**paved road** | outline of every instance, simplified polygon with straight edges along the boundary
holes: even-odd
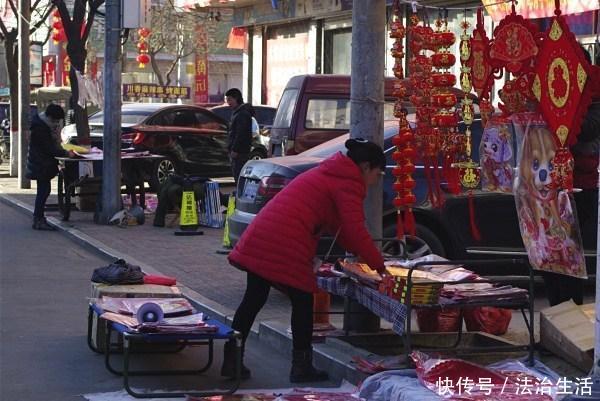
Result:
[[[123,387],[120,380],[105,370],[102,356],[93,353],[86,347],[86,307],[90,289],[90,277],[94,268],[106,264],[106,260],[80,247],[57,232],[38,232],[30,228],[30,217],[0,202],[0,399],[4,401],[22,401],[42,398],[46,401],[83,400],[82,394],[120,391]],[[247,363],[253,372],[254,378],[244,383],[244,388],[277,388],[288,387],[289,359],[256,342],[250,342],[247,352]],[[172,382],[153,379],[138,382],[140,387],[147,383],[164,387],[187,388],[192,384],[220,386],[226,384],[217,376],[221,352],[219,347],[215,367],[199,380],[180,378]],[[187,363],[195,353],[203,353],[202,348],[179,354],[177,363]],[[110,400],[107,395],[99,399]]]

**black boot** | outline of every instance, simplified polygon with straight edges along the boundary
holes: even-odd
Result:
[[[221,375],[226,377],[235,378],[236,372],[236,356],[235,343],[232,341],[228,341],[224,347],[224,353],[223,364],[221,370]],[[250,378],[251,373],[249,369],[243,364],[244,351],[244,347],[242,347],[242,352],[241,379],[246,379]]]
[[[32,227],[32,228],[36,230],[49,231],[55,231],[56,229],[48,224],[45,218],[46,217],[34,217],[34,221]]]
[[[326,381],[329,379],[327,372],[316,369],[312,364],[312,348],[307,350],[293,350],[293,355],[292,366],[290,374],[290,382],[295,383]]]

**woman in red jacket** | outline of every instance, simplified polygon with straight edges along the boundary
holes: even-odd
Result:
[[[257,314],[265,304],[271,285],[281,289],[289,296],[292,304],[291,322],[293,342],[293,356],[290,382],[306,382],[328,380],[327,373],[314,368],[312,364],[313,294],[317,290],[316,277],[312,266],[320,236],[325,233],[337,236],[336,242],[359,257],[373,269],[382,272],[385,268],[381,253],[375,246],[366,228],[363,207],[367,187],[377,182],[385,170],[385,157],[381,148],[374,143],[361,139],[350,139],[345,142],[347,156],[340,152],[325,160],[318,166],[298,176],[265,206],[245,231],[229,256],[230,264],[247,271],[247,287],[243,299],[234,316],[232,327],[242,333],[245,342]],[[235,369],[235,353],[233,343],[226,343],[222,376],[234,377]],[[242,364],[242,377],[250,377],[250,371]]]

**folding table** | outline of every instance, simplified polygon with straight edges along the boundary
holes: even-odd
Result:
[[[241,334],[230,327],[214,319],[207,319],[205,323],[217,327],[217,331],[213,332],[188,334],[180,333],[141,333],[134,331],[129,326],[100,318],[106,325],[106,335],[104,345],[105,365],[110,372],[123,377],[125,390],[132,396],[138,398],[164,398],[193,396],[200,397],[233,394],[238,388],[241,381],[241,360],[242,338]],[[198,375],[209,369],[212,364],[214,351],[214,340],[234,340],[236,352],[236,376],[231,382],[230,388],[225,390],[218,389],[191,391],[178,391],[174,392],[162,391],[139,392],[132,389],[130,383],[130,378],[136,376]],[[181,347],[203,345],[208,346],[208,359],[205,365],[198,369],[154,370],[130,370],[130,360],[133,353],[131,349],[133,344],[173,344]],[[112,331],[122,338],[123,367],[120,371],[111,364],[111,356],[119,352],[111,344]],[[90,313],[100,315],[104,312],[97,304],[90,303]]]

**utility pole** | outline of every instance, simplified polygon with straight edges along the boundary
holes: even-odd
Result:
[[[360,137],[383,146],[383,119],[385,67],[386,0],[353,0],[352,15],[351,91],[350,135],[352,139]],[[383,193],[382,178],[369,189],[364,205],[367,227],[373,238],[382,238],[382,215]],[[370,332],[379,330],[380,320],[366,308],[359,304],[351,301],[345,308],[348,313],[344,315],[344,329],[362,332]]]
[[[385,68],[386,0],[354,0],[352,12],[352,43],[351,66],[351,95],[350,136],[354,138],[361,137],[383,146],[384,92]],[[369,190],[365,204],[367,225],[371,234],[375,238],[382,238],[382,202],[383,196],[382,179]]]
[[[30,0],[19,0],[19,15],[17,16],[19,33],[18,44],[19,59],[18,68],[18,74],[20,82],[19,87],[19,124],[18,145],[19,151],[18,170],[19,188],[23,189],[27,189],[31,188],[30,180],[25,177],[26,171],[27,155],[29,142],[30,114],[30,41],[29,33],[30,25]]]
[[[103,139],[102,206],[100,217],[100,223],[107,224],[111,217],[120,210],[121,184],[121,160],[120,156],[121,146],[121,48],[120,38],[121,26],[121,5],[119,0],[107,0],[105,4],[106,14],[105,21],[105,49],[104,72],[104,124]]]

